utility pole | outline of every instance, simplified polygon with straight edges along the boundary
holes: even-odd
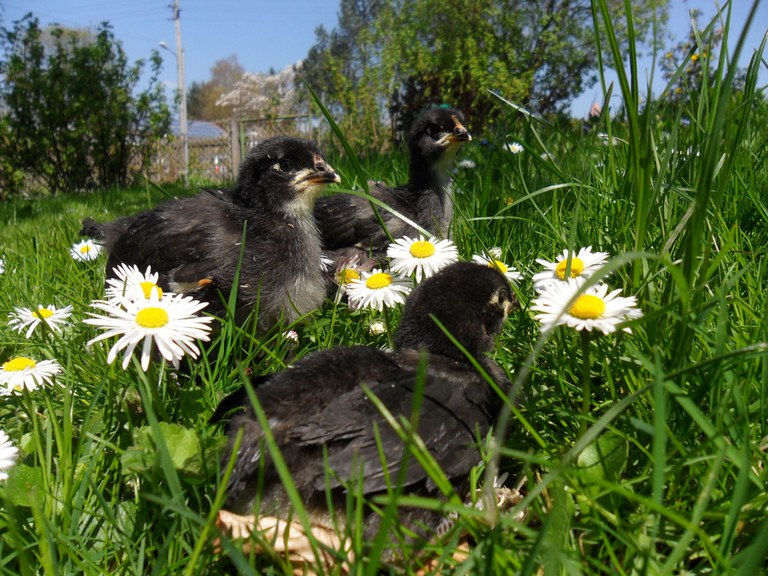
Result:
[[[174,0],[173,11],[173,17],[175,25],[177,67],[178,84],[180,91],[180,135],[182,143],[184,165],[183,178],[185,187],[188,186],[189,170],[188,129],[187,116],[187,103],[185,77],[185,69],[184,52],[182,47],[181,30],[179,0]]]

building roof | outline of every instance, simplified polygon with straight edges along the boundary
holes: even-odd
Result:
[[[188,138],[211,139],[225,137],[229,134],[215,123],[211,122],[195,120],[190,120],[188,123]],[[175,136],[180,136],[180,125],[178,119],[173,119],[170,129],[171,133]]]

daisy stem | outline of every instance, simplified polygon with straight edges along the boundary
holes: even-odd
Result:
[[[579,436],[581,436],[586,432],[587,426],[587,418],[590,412],[591,400],[591,378],[590,341],[590,332],[586,330],[580,331],[581,338],[582,360],[583,369],[582,374],[582,396],[581,419]]]
[[[394,350],[394,339],[392,331],[391,326],[388,308],[387,306],[383,306],[383,311],[385,326],[387,335],[388,345],[390,349]]]

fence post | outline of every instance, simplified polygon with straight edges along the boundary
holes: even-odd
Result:
[[[240,133],[239,124],[236,118],[233,116],[230,120],[230,141],[232,174],[232,178],[236,178],[238,173],[241,160]]]

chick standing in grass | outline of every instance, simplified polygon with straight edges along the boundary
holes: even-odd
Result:
[[[371,400],[374,395],[396,419],[410,419],[416,397],[422,398],[416,431],[461,498],[467,495],[469,471],[482,460],[478,446],[496,418],[501,402],[488,382],[432,319],[433,315],[499,385],[509,384],[502,370],[487,356],[515,300],[503,275],[493,268],[470,263],[455,263],[420,284],[408,299],[395,338],[396,350],[392,353],[369,347],[338,347],[309,355],[290,368],[254,383],[254,388],[273,435],[318,534],[331,534],[335,525],[329,512],[326,489],[330,488],[334,505],[342,514],[334,520],[342,522],[346,519],[344,490],[360,486],[365,497],[386,493],[389,482],[409,495],[444,498],[424,469],[412,455],[405,456],[403,441]],[[287,519],[290,509],[289,499],[264,443],[264,433],[243,389],[224,399],[211,420],[216,421],[234,412],[227,425],[230,455],[240,429],[244,433],[227,490],[223,524],[229,524],[232,516],[253,513],[254,502],[261,503],[251,524],[263,527],[274,524],[275,518]],[[401,507],[397,516],[397,529],[412,533],[414,543],[423,543],[436,534],[444,516],[434,511]],[[365,539],[371,542],[380,528],[380,515],[367,508],[363,519]]]
[[[408,145],[410,156],[408,183],[393,188],[377,182],[370,187],[370,194],[431,233],[443,238],[451,236],[449,228],[453,215],[453,202],[449,172],[454,158],[462,144],[472,139],[463,124],[464,118],[460,111],[448,108],[432,108],[416,117],[409,134]],[[337,263],[351,257],[383,256],[390,241],[378,221],[369,200],[348,193],[318,198],[315,207],[315,213],[323,239],[325,253]],[[386,209],[376,206],[392,239],[406,235],[418,236],[418,231]]]
[[[259,329],[266,330],[283,317],[290,322],[321,305],[326,291],[325,279],[321,269],[321,243],[312,211],[315,200],[328,183],[340,182],[340,178],[312,142],[286,137],[277,137],[265,141],[254,148],[241,166],[235,186],[228,190],[205,191],[193,197],[171,200],[151,210],[103,224],[86,218],[81,233],[102,240],[109,253],[106,276],[111,277],[119,263],[136,264],[142,270],[148,266],[159,275],[158,283],[163,289],[188,294],[210,304],[206,311],[224,315],[222,298],[227,299],[234,286],[237,291],[236,319],[241,322],[257,305]],[[238,269],[240,275],[236,287],[235,280]]]

